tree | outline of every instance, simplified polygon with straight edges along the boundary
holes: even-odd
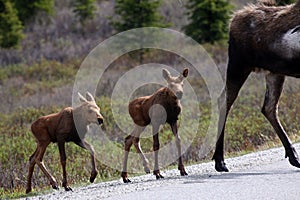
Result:
[[[23,37],[23,36],[22,32],[23,28],[22,24],[17,15],[17,10],[13,8],[13,7],[12,3],[8,0],[0,0],[0,46],[6,48],[17,46]]]
[[[118,16],[117,19],[112,19],[112,24],[115,29],[120,32],[135,28],[148,27],[166,27],[169,25],[162,22],[162,17],[157,10],[161,4],[161,0],[116,0],[115,8],[115,12]]]
[[[95,0],[75,0],[74,7],[74,11],[76,15],[79,19],[81,23],[84,23],[86,20],[94,18],[96,9],[95,2]]]
[[[161,4],[161,0],[116,0],[115,7],[115,12],[117,15],[117,17],[111,20],[111,23],[116,30],[120,32],[136,28],[149,27],[166,27],[170,25],[162,22],[163,20],[162,16],[158,13],[158,9]],[[143,38],[144,40],[143,34],[145,30],[142,30],[140,36],[139,34],[139,39],[136,40],[138,46],[140,44],[140,51],[139,49],[136,55],[135,53],[129,54],[134,58],[138,58],[140,64],[143,64],[144,56],[147,51],[146,49],[142,49],[143,47]]]
[[[23,24],[32,17],[36,15],[38,11],[43,11],[49,14],[53,12],[54,2],[54,0],[11,0],[18,12],[19,19],[23,22]]]
[[[295,3],[295,0],[276,0],[278,6],[279,5],[286,5],[290,4]]]
[[[188,18],[190,22],[184,28],[185,33],[190,36],[198,42],[201,43],[213,43],[219,40],[226,39],[228,34],[228,25],[230,17],[231,11],[233,7],[228,0],[189,0],[188,4],[186,5]]]

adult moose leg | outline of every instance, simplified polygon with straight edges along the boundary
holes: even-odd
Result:
[[[60,155],[60,159],[62,167],[63,173],[63,180],[62,185],[65,189],[65,191],[72,191],[72,190],[68,185],[67,181],[66,164],[66,159],[65,146],[64,142],[58,142],[58,146]]]
[[[237,55],[233,55],[229,50],[229,61],[227,70],[226,85],[221,95],[219,103],[219,107],[220,113],[219,112],[218,132],[218,136],[214,154],[212,159],[216,160],[215,161],[215,169],[219,172],[223,172],[221,171],[227,172],[229,171],[225,164],[224,159],[224,136],[225,126],[227,118],[228,113],[232,105],[237,97],[240,90],[245,81],[249,75],[251,71],[248,67],[237,62],[236,62],[235,58],[233,61],[233,56],[239,56]]]
[[[289,157],[289,161],[291,165],[295,166],[300,168],[299,158],[297,153],[287,135],[280,122],[279,121],[277,114],[278,106],[278,102],[283,88],[283,84],[285,79],[285,77],[281,75],[272,74],[268,74],[267,76],[266,74],[266,90],[264,103],[262,108],[262,112],[274,128],[282,143],[285,148],[286,153],[286,157]]]
[[[176,145],[178,152],[178,157],[179,155],[178,162],[178,170],[180,170],[181,177],[182,176],[188,175],[185,170],[182,159],[181,154],[181,140],[178,133],[178,127],[177,122],[175,122],[170,125],[173,133],[175,137],[176,141]]]
[[[78,142],[76,142],[77,145],[89,151],[91,156],[91,160],[92,170],[90,178],[90,182],[93,183],[98,173],[96,166],[96,164],[94,148],[88,143],[83,139]]]

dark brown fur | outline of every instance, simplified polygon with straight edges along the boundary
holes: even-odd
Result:
[[[300,77],[300,56],[299,45],[300,39],[299,35],[300,15],[300,0],[298,0],[296,4],[278,7],[263,3],[247,6],[235,14],[233,18],[230,26],[228,55],[229,55],[225,89],[220,99],[220,106],[221,112],[219,120],[219,136],[213,158],[216,163],[215,167],[217,171],[228,171],[224,161],[224,154],[223,150],[224,146],[224,134],[226,119],[229,111],[238,94],[240,89],[250,73],[253,71],[260,71],[267,70],[266,81],[266,89],[265,99],[262,112],[271,124],[281,140],[286,150],[286,155],[293,166],[300,167],[299,158],[286,133],[278,120],[277,112],[278,102],[283,86],[285,76]],[[226,98],[224,103],[221,98]],[[296,49],[292,45],[298,45]],[[291,39],[286,41],[285,37]]]
[[[171,90],[166,87],[164,87],[155,92],[154,95],[137,98],[130,102],[129,107],[129,113],[135,124],[136,124],[140,126],[146,126],[150,124],[151,123],[151,119],[149,115],[149,109],[150,109],[152,105],[158,104],[164,107],[167,113],[167,118],[166,122],[170,124],[176,122],[181,111],[181,107],[177,98]]]

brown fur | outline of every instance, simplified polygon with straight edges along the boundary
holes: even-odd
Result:
[[[221,112],[219,120],[219,136],[213,158],[215,161],[215,167],[217,171],[228,171],[224,161],[224,133],[227,116],[231,107],[238,95],[240,89],[252,71],[268,71],[265,76],[266,80],[266,90],[264,103],[261,111],[271,124],[285,147],[286,155],[293,166],[300,167],[298,155],[278,119],[277,113],[278,107],[278,103],[286,75],[300,78],[300,0],[295,4],[277,7],[267,3],[259,3],[255,5],[249,5],[239,11],[236,12],[231,22],[229,35],[228,64],[226,78],[226,85],[220,99],[220,106]],[[221,101],[224,97],[225,102]]]
[[[135,124],[139,125],[140,126],[146,126],[150,124],[151,123],[151,119],[149,115],[149,111],[152,105],[158,104],[164,107],[167,113],[167,118],[166,122],[170,124],[176,122],[181,111],[181,106],[177,98],[174,94],[169,88],[165,87],[160,89],[150,96],[149,96],[142,97],[135,99],[129,103],[129,113]]]
[[[85,102],[78,107],[74,108],[69,107],[65,108],[59,112],[41,117],[31,124],[31,130],[33,134],[36,139],[37,147],[36,151],[33,153],[29,160],[29,171],[27,180],[27,184],[26,193],[31,192],[31,180],[35,164],[37,164],[50,181],[50,183],[54,189],[58,189],[57,183],[55,179],[48,171],[42,161],[45,151],[48,145],[52,142],[58,144],[60,154],[60,158],[63,170],[63,181],[62,185],[66,191],[72,190],[68,185],[67,181],[66,166],[65,142],[73,142],[81,147],[89,150],[91,155],[92,167],[92,171],[90,181],[93,182],[95,178],[98,173],[96,169],[94,153],[93,147],[84,140],[84,136],[87,131],[87,127],[90,123],[94,123],[98,120],[100,125],[103,121],[103,117],[101,116],[99,107],[96,104],[92,96],[87,92],[87,101],[83,96]],[[83,117],[85,113],[89,113],[87,114],[92,115],[97,119],[94,121],[87,121],[87,119]],[[94,112],[85,112],[93,108]],[[74,116],[76,117],[76,125],[75,127]]]
[[[132,119],[135,124],[135,128],[133,132],[125,139],[125,153],[123,166],[123,170],[121,176],[125,184],[131,181],[128,179],[127,168],[127,161],[130,148],[133,143],[143,162],[144,169],[146,173],[150,173],[150,169],[148,160],[144,155],[140,147],[139,139],[140,135],[147,125],[151,124],[153,129],[153,147],[155,158],[155,163],[153,173],[157,179],[164,177],[160,173],[158,165],[158,156],[159,144],[158,131],[160,125],[166,123],[166,122],[170,124],[173,133],[176,138],[176,143],[178,151],[179,158],[178,163],[178,168],[182,176],[187,175],[182,161],[181,154],[181,149],[180,138],[178,134],[177,125],[178,116],[181,111],[181,106],[178,98],[182,98],[182,87],[183,79],[188,76],[188,71],[186,68],[183,72],[179,77],[171,77],[169,72],[164,69],[163,72],[163,76],[167,81],[170,87],[164,87],[160,89],[153,94],[149,96],[140,97],[131,101],[129,104],[129,113]]]

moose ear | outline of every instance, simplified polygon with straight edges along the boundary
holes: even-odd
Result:
[[[84,98],[78,91],[79,100],[82,102],[87,102],[86,98]]]
[[[170,78],[170,73],[167,69],[163,69],[162,71],[162,75],[164,79],[168,81]]]
[[[86,99],[89,101],[95,101],[94,97],[90,94],[92,93],[86,92]]]
[[[185,77],[185,79],[188,75],[189,69],[187,68],[185,68],[182,73],[183,77]]]

